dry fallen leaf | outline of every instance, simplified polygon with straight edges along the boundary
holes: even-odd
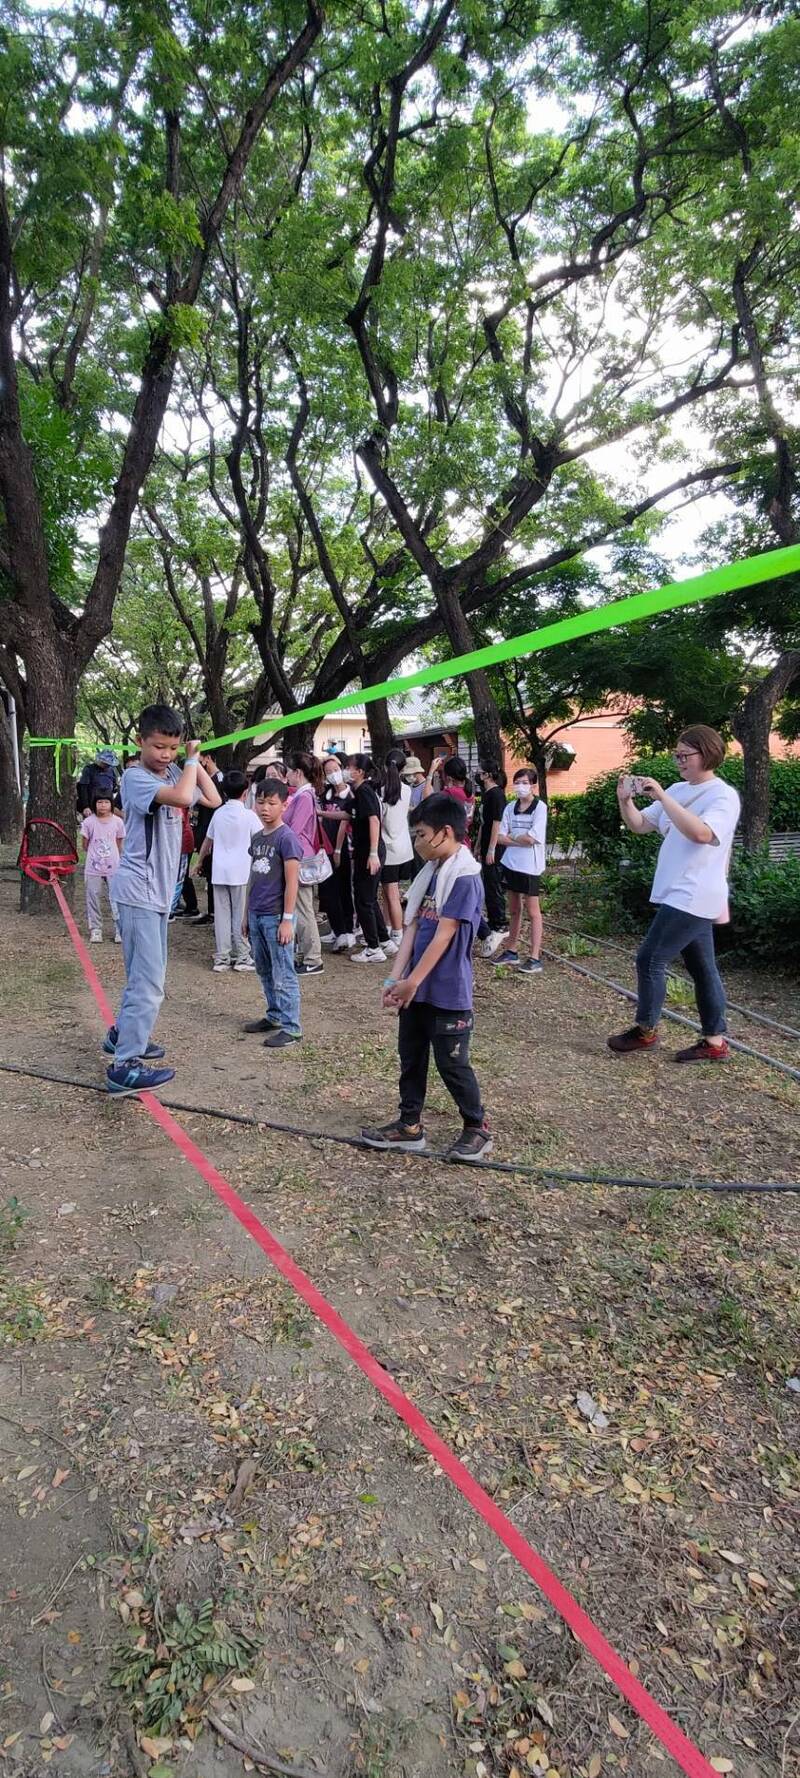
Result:
[[[621,1739],[629,1739],[630,1732],[623,1724],[617,1716],[610,1712],[608,1713],[608,1722],[611,1732],[617,1737]]]
[[[248,1693],[255,1690],[255,1682],[251,1679],[241,1676],[237,1676],[231,1682],[231,1686],[234,1691],[238,1693]]]
[[[443,1631],[444,1627],[444,1614],[441,1605],[434,1601],[432,1601],[429,1608],[439,1631]]]
[[[70,1472],[68,1469],[57,1468],[52,1480],[51,1485],[52,1489],[58,1489],[67,1478]]]
[[[719,1556],[732,1565],[737,1566],[743,1566],[745,1561],[743,1556],[733,1551],[722,1549],[719,1552]]]
[[[587,1770],[587,1778],[599,1778],[602,1771],[602,1757],[598,1752],[591,1756]]]
[[[546,1725],[552,1728],[554,1725],[554,1720],[553,1713],[546,1699],[540,1696],[535,1699],[535,1708],[539,1716]]]
[[[55,1714],[51,1711],[44,1715],[40,1722],[39,1731],[40,1735],[47,1735],[55,1720]]]
[[[732,1774],[735,1770],[734,1762],[725,1757],[719,1756],[715,1756],[710,1759],[710,1765],[715,1772],[723,1774]]]
[[[170,1751],[173,1745],[171,1737],[155,1736],[143,1736],[140,1743],[143,1751],[152,1759],[158,1759],[161,1755]]]

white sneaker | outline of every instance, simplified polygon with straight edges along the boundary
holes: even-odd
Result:
[[[92,929],[90,933],[90,944],[98,944],[103,942],[103,935],[101,930],[97,929]]]
[[[248,972],[255,971],[255,963],[251,957],[247,957],[235,962],[233,966],[236,972]]]
[[[396,955],[400,947],[400,941],[393,937],[383,941],[383,950],[386,956],[389,957]]]
[[[213,960],[212,968],[213,972],[219,973],[228,971],[230,967],[230,963],[229,960],[223,959]]]
[[[350,960],[359,963],[378,963],[387,961],[387,957],[386,952],[382,946],[373,948],[367,947],[363,951],[357,952],[352,952]]]
[[[508,937],[508,930],[497,932],[492,930],[483,943],[481,954],[486,958],[493,956],[505,941]]]
[[[346,951],[352,950],[355,944],[354,934],[349,934],[342,934],[335,938],[332,948],[335,953],[340,953]]]
[[[122,935],[120,931],[116,929],[114,936],[114,943],[120,945],[122,944]]]
[[[320,942],[323,947],[336,949],[338,942],[336,936],[333,932],[321,933]]]

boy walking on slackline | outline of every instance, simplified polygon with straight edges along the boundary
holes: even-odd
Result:
[[[182,735],[182,720],[172,708],[159,704],[146,707],[140,714],[137,737],[141,758],[124,771],[120,786],[125,826],[125,849],[113,882],[113,909],[122,940],[126,982],[116,1024],[109,1029],[103,1048],[114,1059],[106,1072],[108,1091],[118,1097],[153,1089],[174,1078],[174,1069],[147,1067],[147,1063],[163,1059],[164,1049],[150,1040],[163,997],[166,968],[168,923],[181,856],[182,810],[197,802],[213,809],[221,805],[220,795],[199,761],[199,741],[187,742],[187,757],[182,770],[175,762]]]
[[[463,842],[468,820],[464,803],[443,792],[426,797],[410,815],[416,849],[425,866],[412,883],[406,903],[404,936],[383,989],[383,1007],[399,1012],[400,1112],[397,1121],[361,1131],[367,1145],[385,1150],[421,1152],[427,1149],[422,1121],[431,1049],[438,1072],[461,1113],[464,1129],[446,1157],[452,1161],[479,1162],[488,1156],[493,1146],[469,1052],[473,1021],[472,947],[481,917],[483,893],[480,866]]]

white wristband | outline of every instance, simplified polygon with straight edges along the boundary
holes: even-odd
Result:
[[[287,921],[293,924],[296,920],[296,913],[288,913],[287,911],[283,910],[281,917],[283,921]]]

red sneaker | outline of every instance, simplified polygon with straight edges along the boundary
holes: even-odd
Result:
[[[653,1049],[658,1043],[658,1031],[646,1031],[637,1024],[626,1030],[607,1039],[607,1045],[613,1052],[624,1054]]]
[[[675,1053],[673,1059],[680,1063],[709,1061],[714,1062],[729,1061],[731,1053],[726,1040],[719,1044],[713,1044],[705,1039],[701,1039],[688,1047]]]

